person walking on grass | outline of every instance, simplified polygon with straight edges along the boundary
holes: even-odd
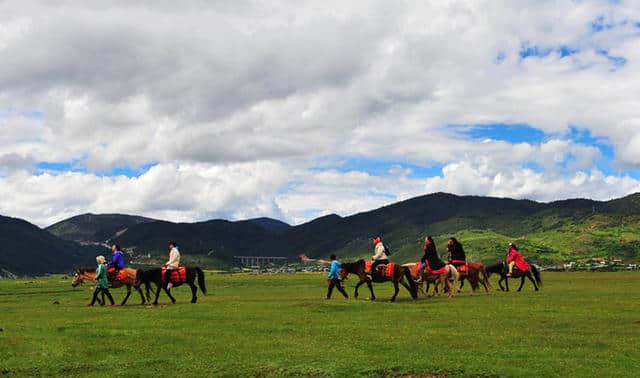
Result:
[[[165,287],[170,290],[173,285],[171,281],[171,273],[175,270],[179,269],[180,257],[180,253],[175,242],[171,241],[169,244],[170,253],[169,251],[169,259],[165,265],[166,269],[165,276],[164,275]]]
[[[332,254],[329,259],[330,263],[331,261],[330,270],[328,276],[328,290],[326,299],[330,299],[332,294],[333,288],[336,287],[341,294],[348,300],[348,295],[345,291],[340,280],[339,274],[340,270],[341,263],[337,259],[335,254]]]
[[[108,289],[107,267],[105,263],[106,260],[104,256],[101,255],[96,257],[98,265],[96,269],[96,286],[91,303],[86,306],[93,306],[96,301],[98,296],[101,292],[105,294],[110,301],[112,306],[116,304],[115,303]],[[104,305],[103,301],[100,305]]]

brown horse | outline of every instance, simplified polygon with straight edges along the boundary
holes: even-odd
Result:
[[[478,289],[480,283],[484,287],[486,292],[488,293],[491,286],[489,279],[488,280],[489,275],[484,264],[480,263],[466,261],[468,262],[466,264],[467,270],[465,273],[464,269],[458,269],[459,275],[460,286],[457,293],[460,293],[464,285],[465,278],[471,284],[472,288],[472,295]]]
[[[441,284],[445,289],[450,299],[453,296],[451,286],[449,279],[452,278],[453,282],[457,281],[459,278],[459,273],[456,268],[452,265],[447,264],[445,271],[441,274],[437,274],[423,273],[422,279],[418,286],[420,291],[426,296],[428,296],[429,284],[434,283],[436,288],[433,293],[438,293],[436,285]],[[413,281],[420,279],[418,271],[421,263],[410,263],[402,265],[409,270]],[[424,285],[426,283],[427,287],[425,291]]]
[[[366,272],[366,262],[362,259],[355,262],[341,264],[340,277],[343,281],[349,274],[353,274],[357,275],[360,281],[356,284],[354,297],[358,299],[358,290],[361,285],[365,283],[367,284],[371,294],[371,300],[375,300],[375,295],[373,289],[372,282],[378,283],[387,282],[393,282],[395,290],[394,294],[389,301],[394,302],[399,292],[399,284],[405,287],[411,295],[412,299],[417,300],[417,287],[411,276],[409,269],[399,264],[394,264],[393,272],[390,277],[381,275],[379,270],[373,273],[370,279]]]
[[[131,293],[131,288],[134,287],[139,293],[142,300],[141,304],[145,304],[145,298],[140,287],[142,283],[141,281],[137,279],[138,269],[125,268],[120,271],[124,273],[126,277],[124,281],[118,280],[110,281],[110,288],[119,288],[125,286],[127,287],[127,293],[121,304],[121,305],[125,305]],[[96,272],[95,268],[79,268],[74,275],[72,286],[75,287],[81,284],[86,280],[96,282]]]

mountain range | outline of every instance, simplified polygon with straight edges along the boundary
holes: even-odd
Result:
[[[401,262],[418,260],[421,255],[422,240],[428,235],[433,235],[441,255],[446,254],[444,246],[449,237],[456,236],[464,245],[470,259],[488,262],[503,259],[508,241],[519,243],[523,253],[532,261],[547,264],[598,257],[607,257],[635,261],[640,257],[640,193],[609,201],[579,199],[542,203],[534,201],[435,193],[414,198],[377,209],[349,216],[327,215],[300,225],[292,226],[275,219],[261,218],[239,221],[215,220],[190,223],[177,223],[131,215],[113,214],[84,214],[67,219],[43,229],[14,218],[0,217],[0,268],[19,273],[35,273],[61,271],[92,259],[96,253],[108,253],[104,246],[112,242],[118,243],[130,253],[131,258],[143,255],[164,258],[169,240],[176,240],[188,261],[209,266],[230,266],[235,255],[298,257],[301,253],[311,257],[326,257],[333,252],[346,259],[370,256],[372,251],[371,238],[380,235],[392,251],[392,259]]]

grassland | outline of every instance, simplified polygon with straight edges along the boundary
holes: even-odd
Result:
[[[325,284],[323,276],[313,274],[283,275],[230,275],[207,273],[208,294],[197,305],[189,304],[189,288],[176,288],[178,304],[169,306],[166,296],[161,297],[162,306],[139,306],[139,297],[132,296],[130,305],[115,308],[103,307],[85,308],[91,293],[89,286],[72,289],[69,281],[58,276],[42,279],[0,280],[0,375],[13,376],[59,375],[78,376],[282,376],[288,375],[369,376],[431,375],[484,376],[637,376],[640,363],[640,273],[549,273],[543,275],[544,287],[536,294],[528,283],[522,293],[461,294],[453,299],[437,298],[410,301],[406,292],[402,292],[397,303],[383,301],[391,295],[391,285],[377,285],[378,301],[333,299],[325,302]],[[347,281],[348,292],[352,293],[353,281]],[[114,291],[117,300],[125,293]]]

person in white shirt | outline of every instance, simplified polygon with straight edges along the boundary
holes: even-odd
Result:
[[[171,241],[169,244],[170,253],[169,251],[169,259],[165,265],[166,269],[164,280],[166,285],[166,288],[169,289],[173,286],[171,282],[171,274],[173,270],[177,270],[179,268],[180,258],[180,253],[177,247],[175,242]]]
[[[372,264],[371,271],[372,277],[376,270],[378,265],[383,264],[388,264],[389,262],[388,255],[387,257],[385,246],[384,246],[380,237],[376,237],[378,238],[373,239],[374,250],[374,254],[372,257],[373,262]]]

